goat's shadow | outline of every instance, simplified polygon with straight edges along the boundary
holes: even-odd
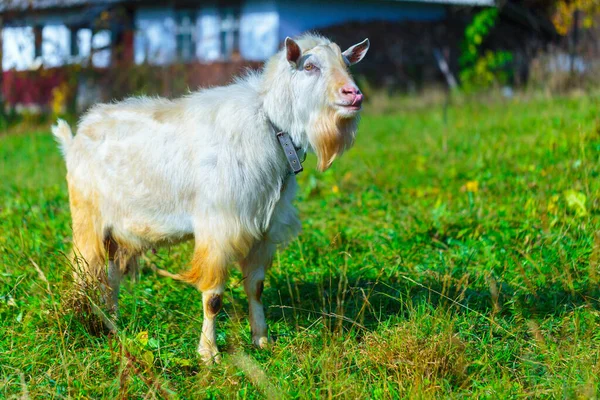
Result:
[[[460,282],[449,283],[431,279],[425,283],[401,276],[397,278],[368,280],[347,277],[341,274],[333,274],[318,282],[289,281],[284,275],[270,276],[269,288],[264,292],[264,302],[267,309],[267,317],[271,320],[290,320],[290,316],[301,322],[313,321],[319,317],[330,320],[337,320],[337,325],[356,326],[368,330],[375,329],[384,320],[391,316],[408,318],[410,313],[423,304],[431,309],[443,307],[457,313],[476,313],[485,317],[493,314],[496,317],[510,318],[517,314],[526,319],[541,319],[562,314],[584,306],[600,311],[600,286],[588,285],[578,290],[567,291],[562,287],[549,285],[532,293],[524,292],[504,281],[493,288],[463,286]]]

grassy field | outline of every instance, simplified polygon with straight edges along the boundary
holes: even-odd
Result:
[[[121,295],[121,328],[117,336],[95,336],[87,332],[67,305],[71,271],[65,256],[70,248],[70,219],[62,159],[48,131],[0,135],[0,398],[126,397],[133,398],[290,398],[397,398],[468,397],[491,398],[594,398],[600,394],[600,96],[521,99],[485,104],[469,100],[451,107],[444,123],[442,106],[417,107],[403,102],[364,115],[356,147],[324,174],[316,173],[312,155],[299,179],[301,188],[297,204],[303,220],[302,236],[277,256],[267,278],[264,299],[271,334],[276,340],[271,349],[263,352],[252,348],[240,272],[233,272],[219,319],[219,343],[225,354],[222,365],[205,367],[195,353],[202,317],[201,297],[193,288],[156,276],[148,266],[150,262],[174,272],[185,268],[191,256],[190,244],[147,254],[138,284],[126,284]]]

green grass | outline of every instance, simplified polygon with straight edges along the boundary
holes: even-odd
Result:
[[[67,305],[71,268],[65,257],[70,247],[70,220],[63,162],[49,132],[0,136],[0,397],[33,397],[148,398],[169,396],[184,398],[340,397],[345,398],[451,397],[508,398],[591,398],[600,393],[600,97],[590,96],[547,99],[524,98],[488,104],[466,101],[451,107],[445,124],[441,107],[388,107],[383,115],[370,111],[364,116],[355,148],[322,175],[313,170],[314,156],[307,160],[308,169],[299,178],[301,188],[297,204],[304,224],[301,236],[277,256],[267,279],[264,298],[274,346],[264,353],[251,347],[240,273],[233,272],[219,319],[218,341],[225,354],[222,365],[205,367],[195,353],[201,325],[202,308],[199,294],[193,288],[157,276],[147,267],[150,262],[174,272],[184,268],[192,254],[189,243],[147,255],[138,284],[126,284],[121,294],[121,329],[115,337],[89,335]]]

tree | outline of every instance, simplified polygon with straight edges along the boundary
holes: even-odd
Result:
[[[554,2],[554,10],[552,18],[552,21],[558,33],[565,37],[572,29],[580,28],[579,23],[585,29],[591,28],[595,23],[595,18],[600,15],[600,2],[597,0],[558,0]]]
[[[552,17],[552,21],[558,33],[563,36],[567,36],[571,31],[571,35],[568,42],[570,57],[570,69],[572,75],[575,70],[575,62],[578,48],[580,32],[581,29],[590,29],[595,25],[600,15],[600,2],[597,0],[556,0],[554,6],[554,11]]]

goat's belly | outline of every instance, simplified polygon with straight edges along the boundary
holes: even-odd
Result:
[[[136,247],[143,247],[159,246],[165,244],[173,244],[188,240],[193,237],[193,226],[191,216],[184,214],[167,214],[149,218],[148,216],[136,215],[122,216],[120,219],[118,215],[107,215],[105,221],[117,241]]]

